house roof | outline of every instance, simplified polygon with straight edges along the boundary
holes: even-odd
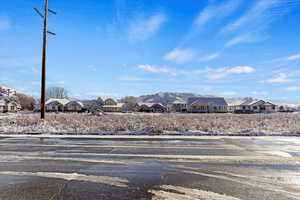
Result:
[[[73,101],[69,101],[66,105],[72,103],[76,103],[82,107],[84,107],[84,105],[81,101],[75,100],[71,100]]]
[[[140,106],[145,105],[149,107],[151,107],[155,105],[159,105],[165,107],[160,103],[149,103],[139,102],[138,105]]]
[[[184,104],[188,103],[184,100],[182,99],[178,99],[172,102],[174,103],[171,104]]]
[[[53,102],[57,102],[63,105],[64,106],[70,102],[70,100],[68,99],[58,99],[50,98],[52,99],[48,99],[46,102],[46,105],[52,103]]]
[[[5,98],[1,99],[0,100],[0,106],[5,106],[9,104],[14,104],[12,105],[18,106],[19,104],[18,103]]]
[[[192,98],[188,98],[187,103],[188,104],[190,105],[196,102],[200,101],[206,104],[210,104],[221,105],[226,106],[228,105],[224,98],[220,97],[190,97]]]

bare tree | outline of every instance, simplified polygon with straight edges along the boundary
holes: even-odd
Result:
[[[34,110],[34,106],[36,103],[36,101],[34,97],[20,93],[17,93],[16,96],[18,100],[18,101],[20,104],[22,109],[25,110],[32,110],[30,111]]]
[[[136,97],[128,96],[123,98],[119,101],[126,104],[124,106],[125,111],[130,111],[137,112],[139,109],[137,102],[137,98]]]
[[[61,99],[68,98],[68,93],[66,89],[61,87],[49,87],[51,88],[47,88],[46,94],[47,98],[52,98]]]

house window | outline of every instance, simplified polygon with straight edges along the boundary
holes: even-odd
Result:
[[[244,106],[241,108],[244,110],[247,108]]]
[[[272,109],[275,110],[275,106],[272,106]]]
[[[15,109],[14,106],[11,106],[11,110],[14,110]]]
[[[257,110],[257,106],[254,106],[253,109],[256,110]]]

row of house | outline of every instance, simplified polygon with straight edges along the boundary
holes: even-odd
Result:
[[[102,111],[107,112],[129,112],[133,111],[138,112],[148,112],[163,113],[168,111],[167,107],[159,103],[119,103],[115,100],[111,98],[106,99],[104,98],[99,98],[98,100],[100,103]]]
[[[288,110],[284,107],[280,107],[272,103],[262,100],[246,99],[239,102],[228,104],[224,98],[220,97],[192,97],[187,99],[187,101],[181,100],[175,100],[172,104],[164,105],[160,103],[145,103],[141,102],[137,103],[120,103],[114,99],[110,98],[99,98],[97,101],[97,108],[104,112],[147,112],[160,113],[169,112],[192,113],[248,113],[270,113],[279,111],[283,112]],[[82,112],[88,110],[90,110],[87,104],[77,100],[59,99],[49,99],[46,103],[46,110],[50,112]]]
[[[51,112],[83,112],[84,110],[84,106],[82,102],[77,100],[61,99],[48,99],[45,104],[46,107],[46,111]],[[35,110],[38,111],[40,110],[40,104],[38,104],[35,106]]]

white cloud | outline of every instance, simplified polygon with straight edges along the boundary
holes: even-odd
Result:
[[[138,65],[138,66],[137,68],[142,70],[154,73],[168,73],[169,71],[168,69],[164,68],[158,68],[152,65]]]
[[[11,24],[10,20],[6,17],[1,17],[0,15],[0,31],[5,31],[10,29],[11,28]]]
[[[217,19],[224,18],[228,16],[236,9],[237,9],[241,2],[241,0],[227,0],[222,3],[218,4],[215,3],[215,1],[211,1],[214,2],[210,4],[201,12],[199,14],[195,20],[194,23],[195,25],[202,26],[215,19]]]
[[[146,18],[140,18],[131,23],[130,27],[129,28],[129,39],[132,41],[146,40],[154,35],[166,21],[167,19],[166,15],[163,13],[158,13]]]
[[[196,18],[195,18],[192,26],[186,35],[181,42],[181,43],[185,43],[187,41],[192,39],[193,38],[202,31],[204,26],[211,23],[215,22],[219,22],[220,20],[225,18],[231,15],[240,5],[242,1],[243,0],[226,0],[221,3],[216,3],[219,1],[209,1],[209,3],[207,7],[198,14]]]
[[[290,87],[284,88],[285,91],[300,91],[300,86],[292,86]]]
[[[170,61],[174,62],[179,63],[189,62],[195,59],[196,55],[196,52],[194,50],[190,49],[182,49],[176,48],[169,52],[164,56],[164,59]]]
[[[286,62],[291,61],[300,60],[300,54],[296,54],[296,55],[289,56],[277,59],[273,60],[274,61]]]
[[[201,57],[199,60],[200,61],[210,61],[215,59],[221,56],[220,55],[219,53],[215,53],[205,56]]]
[[[292,82],[295,80],[288,79],[288,75],[284,73],[279,73],[277,76],[277,77],[270,79],[269,79],[264,82],[271,83],[287,83]]]
[[[180,74],[184,74],[188,73],[188,72],[184,70],[180,70],[174,69],[163,67],[159,67],[152,65],[138,65],[137,68],[138,69],[149,72],[154,73],[163,73],[168,74],[174,76],[176,76]]]
[[[227,73],[232,74],[248,73],[250,73],[254,71],[254,68],[253,68],[249,66],[237,66],[232,68],[231,68],[227,70]]]
[[[229,47],[240,43],[246,43],[250,42],[255,41],[255,37],[253,37],[248,33],[246,34],[244,34],[238,35],[227,42],[225,43],[225,47]]]
[[[256,70],[252,67],[248,66],[235,66],[237,67],[227,68],[220,68],[213,71],[213,73],[209,74],[207,77],[210,79],[218,79],[223,78],[227,76],[232,74],[236,74],[251,73],[255,71]]]
[[[127,76],[123,76],[119,78],[119,80],[124,81],[139,81],[143,80],[143,79],[135,77]]]
[[[243,15],[239,18],[233,22],[225,26],[221,31],[221,33],[232,33],[236,32],[237,36],[233,37],[229,42],[227,42],[225,46],[231,46],[240,43],[249,42],[253,42],[257,40],[266,39],[265,33],[265,29],[267,29],[270,24],[281,17],[285,14],[299,2],[298,0],[257,0],[251,8]]]

